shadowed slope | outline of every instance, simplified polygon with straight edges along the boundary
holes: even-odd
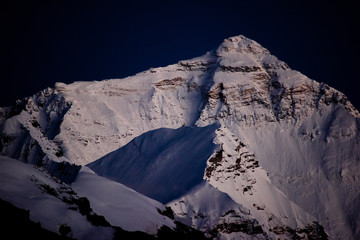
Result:
[[[149,197],[164,203],[168,202],[184,194],[203,179],[207,159],[213,154],[216,146],[213,142],[214,132],[217,126],[215,124],[202,128],[183,127],[178,129],[160,129],[148,132],[136,138],[125,146],[88,165],[93,170],[99,175],[107,177],[124,184]]]

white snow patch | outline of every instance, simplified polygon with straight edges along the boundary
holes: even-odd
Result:
[[[158,209],[163,210],[165,209],[164,205],[143,195],[138,193],[131,189],[121,184],[96,175],[88,167],[82,167],[75,181],[71,186],[81,195],[86,196],[89,200],[94,211],[99,214],[105,216],[112,226],[118,226],[128,231],[141,231],[155,235],[160,227],[164,225],[168,226],[171,228],[175,227],[174,221],[158,213]]]

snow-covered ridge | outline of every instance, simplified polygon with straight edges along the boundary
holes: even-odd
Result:
[[[75,239],[88,239],[105,240],[116,239],[145,237],[150,240],[152,236],[162,233],[157,239],[170,239],[172,234],[176,234],[178,223],[164,213],[169,209],[164,205],[118,183],[99,176],[86,167],[82,167],[74,183],[70,185],[63,182],[51,175],[43,168],[21,162],[12,158],[0,157],[0,179],[2,183],[0,187],[0,199],[10,203],[20,209],[24,209],[29,212],[30,221],[40,224],[44,228],[58,234]],[[184,237],[190,229],[182,226]],[[2,217],[6,218],[11,212],[2,213]],[[136,235],[135,230],[144,234]],[[19,225],[18,228],[21,232],[23,226]],[[168,237],[164,234],[171,232]]]
[[[177,129],[183,126],[204,127],[217,123],[219,128],[214,139],[219,148],[207,161],[203,177],[211,185],[251,212],[265,231],[275,230],[266,222],[267,210],[279,221],[293,228],[304,226],[315,218],[333,238],[355,239],[360,237],[359,201],[360,144],[360,114],[342,93],[323,83],[319,83],[292,69],[256,42],[243,36],[237,36],[225,40],[216,51],[209,52],[202,56],[164,67],[150,69],[128,78],[89,82],[77,82],[70,84],[57,83],[54,88],[46,89],[9,107],[0,108],[0,155],[12,157],[28,163],[41,164],[64,161],[79,165],[85,165],[123,147],[135,138],[150,131],[163,128]],[[275,205],[277,199],[288,200],[284,206]],[[277,238],[286,238],[283,232],[275,229]]]

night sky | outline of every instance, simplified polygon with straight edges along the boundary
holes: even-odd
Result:
[[[199,56],[218,47],[225,38],[241,34],[258,42],[276,56],[287,63],[293,69],[298,70],[309,77],[320,82],[324,82],[346,94],[353,104],[360,110],[359,82],[360,56],[360,18],[356,1],[351,4],[344,1],[337,3],[326,3],[322,1],[191,1],[82,1],[54,1],[43,2],[37,1],[9,1],[0,5],[1,37],[1,64],[0,107],[12,104],[15,100],[29,96],[47,87],[53,87],[55,82],[91,81],[113,78],[122,78],[153,67],[165,66],[183,60]]]

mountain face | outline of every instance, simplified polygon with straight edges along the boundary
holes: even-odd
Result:
[[[77,198],[86,197],[94,213],[103,215],[108,223],[103,236],[112,236],[114,227],[161,236],[160,228],[164,226],[174,232],[178,232],[180,223],[201,231],[209,238],[226,239],[238,238],[283,239],[360,239],[360,115],[343,94],[323,83],[319,83],[290,68],[254,41],[240,35],[225,40],[216,51],[209,52],[202,56],[162,68],[155,68],[124,79],[115,79],[93,82],[57,83],[54,88],[48,88],[9,107],[0,108],[0,152],[7,167],[1,176],[1,182],[9,182],[8,190],[0,190],[0,198],[13,203],[16,207],[30,210],[30,218],[41,223],[44,228],[56,232],[56,228],[47,225],[48,218],[40,211],[13,192],[16,175],[29,176],[31,167],[8,163],[10,158],[37,166],[68,187],[78,194]],[[128,216],[137,208],[129,202],[144,202],[139,209],[145,209],[142,223],[117,217],[117,210]],[[85,235],[68,235],[83,240]],[[90,223],[83,223],[89,225],[85,233],[93,231]],[[30,177],[21,177],[35,184]],[[76,224],[67,219],[69,227]],[[12,172],[13,168],[24,170]],[[113,189],[117,189],[111,199]]]

